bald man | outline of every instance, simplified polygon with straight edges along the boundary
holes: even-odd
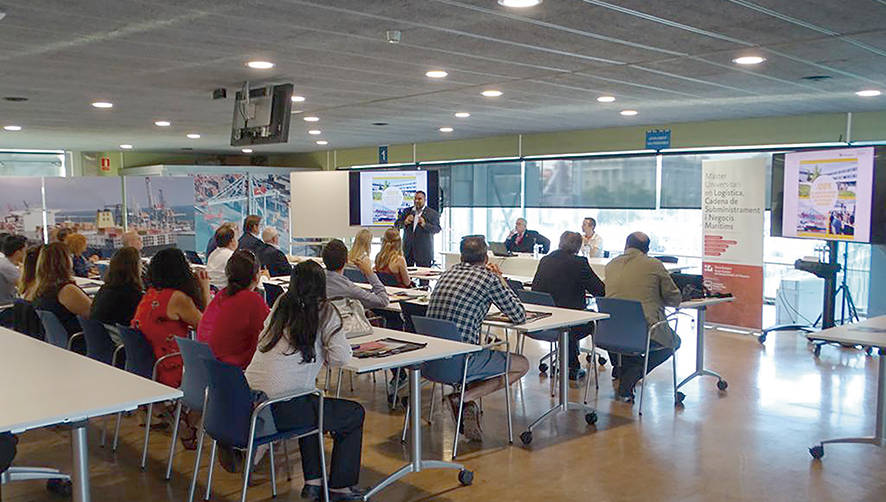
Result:
[[[141,253],[143,249],[143,241],[141,236],[138,232],[134,231],[128,231],[123,234],[122,239],[123,247],[132,247],[136,249]]]
[[[288,276],[292,273],[292,268],[284,252],[279,249],[279,233],[274,227],[266,226],[262,232],[262,240],[264,244],[257,254],[257,256],[262,266],[266,268],[272,277],[281,276]]]
[[[541,254],[547,254],[550,248],[550,240],[536,231],[527,229],[527,220],[521,217],[516,220],[514,229],[512,229],[505,242],[506,249],[511,252],[533,253],[536,245],[540,245],[541,249]]]

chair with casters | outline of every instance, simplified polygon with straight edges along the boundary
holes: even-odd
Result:
[[[648,361],[651,343],[651,334],[661,325],[667,325],[668,319],[648,325],[640,301],[600,297],[595,299],[599,312],[609,314],[611,318],[598,323],[594,341],[597,347],[619,355],[643,357],[644,361],[643,378],[642,376],[638,412],[641,416],[645,386],[645,378],[648,373]],[[671,352],[673,376],[673,389],[675,406],[679,406],[682,401],[677,391],[675,354],[671,348],[661,348]],[[585,403],[588,399],[589,382],[585,394]]]
[[[270,283],[264,283],[265,294],[266,302],[268,306],[273,307],[277,299],[285,293],[284,289],[280,286]]]
[[[368,283],[368,280],[360,270],[356,268],[346,266],[343,270],[343,275],[355,283]]]
[[[253,394],[240,367],[218,361],[214,358],[202,358],[208,379],[208,385],[206,389],[195,463],[189,493],[188,502],[193,501],[203,444],[207,434],[212,441],[210,461],[205,500],[209,498],[215,461],[215,455],[218,443],[244,452],[243,482],[240,500],[245,502],[255,452],[258,446],[268,444],[272,496],[277,497],[275,464],[273,443],[317,434],[320,445],[320,460],[324,501],[329,500],[325,455],[323,446],[323,393],[317,388],[295,392],[264,401],[253,407]],[[286,401],[315,394],[319,401],[317,424],[315,426],[280,432],[258,431],[259,415],[272,404]]]
[[[428,306],[423,304],[403,300],[400,304],[403,321],[403,330],[412,333],[416,333],[416,328],[412,321],[413,317],[426,315]],[[404,370],[400,368],[393,370],[395,381],[397,384],[396,390],[390,403],[391,409],[395,408],[398,403],[399,392],[406,387],[407,383],[405,379],[401,380],[401,375]],[[408,397],[403,397],[399,402],[405,409],[408,405]]]
[[[506,278],[506,282],[509,287],[516,293],[525,290],[524,284],[520,281],[512,279]]]
[[[505,393],[509,443],[513,443],[513,437],[511,411],[510,384],[508,378],[510,367],[510,360],[509,341],[505,339],[482,346],[484,350],[491,350],[495,347],[504,345],[506,353],[505,371],[497,375],[485,375],[479,378],[469,378],[467,371],[472,354],[459,355],[446,359],[426,362],[421,365],[421,373],[424,378],[436,384],[441,384],[441,393],[443,384],[453,386],[459,393],[459,402],[452,453],[452,459],[456,459],[458,448],[459,437],[464,401],[464,393],[468,384],[475,380],[499,377],[503,378],[505,382],[504,389]],[[448,340],[463,341],[455,323],[445,320],[421,316],[414,316],[413,321],[417,333]],[[421,410],[407,410],[404,426],[404,435],[410,412],[421,413]],[[434,400],[432,391],[430,414],[433,414],[433,406]]]
[[[2,486],[10,482],[46,479],[46,489],[61,496],[70,497],[73,490],[70,476],[56,469],[19,466],[12,465],[17,452],[16,446],[18,441],[17,437],[9,432],[0,433],[0,500],[2,500]]]
[[[162,362],[175,357],[182,357],[179,352],[167,354],[159,358],[155,358],[152,347],[144,335],[140,330],[118,324],[117,328],[124,345],[125,361],[125,370],[129,372],[150,380],[156,381],[158,367]],[[145,421],[145,432],[143,449],[140,467],[145,470],[154,403],[149,403]],[[112,450],[116,451],[119,435],[119,431],[122,414],[118,414],[115,429],[115,435]]]
[[[60,348],[64,348],[71,350],[76,340],[83,337],[83,332],[79,332],[74,334],[69,337],[66,329],[56,315],[52,312],[44,310],[36,309],[35,311],[42,324],[45,336],[45,341]]]

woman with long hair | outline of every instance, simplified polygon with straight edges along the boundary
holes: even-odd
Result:
[[[36,277],[32,303],[35,309],[52,312],[64,326],[69,336],[82,330],[77,316],[89,317],[92,300],[75,284],[72,267],[72,260],[67,245],[60,243],[53,243],[44,247],[40,252],[37,260]]]
[[[90,262],[83,256],[87,249],[87,239],[81,234],[77,233],[73,233],[66,236],[64,242],[72,255],[74,276],[88,278],[90,270]]]
[[[258,349],[246,371],[246,377],[251,387],[265,392],[271,396],[314,387],[317,375],[324,362],[330,366],[341,366],[349,361],[351,354],[350,344],[341,330],[342,321],[334,307],[326,299],[326,274],[320,265],[311,260],[297,264],[292,273],[289,290],[274,305],[267,326],[259,339]],[[360,473],[364,411],[360,404],[349,400],[324,398],[324,431],[332,433],[334,443],[329,481],[330,501],[362,500],[363,492],[356,488]],[[318,404],[317,396],[306,396],[271,406],[277,429],[285,431],[309,426],[317,422]],[[305,483],[301,497],[320,501],[322,492],[319,456],[321,445],[315,435],[299,439]]]
[[[359,231],[356,235],[352,246],[348,254],[348,265],[355,266],[362,260],[369,257],[372,239],[372,235],[369,230],[364,228]]]
[[[29,247],[26,252],[22,264],[21,272],[17,288],[19,296],[29,301],[34,300],[34,292],[36,281],[36,276],[37,262],[40,252],[44,246],[41,244]]]
[[[94,297],[91,312],[91,318],[112,326],[118,324],[129,325],[132,319],[144,293],[141,275],[141,259],[138,250],[133,247],[124,247],[115,252],[110,261],[109,267],[105,277],[105,282]]]
[[[190,265],[182,251],[176,248],[167,248],[156,253],[150,261],[148,277],[151,286],[140,301],[130,326],[140,329],[152,347],[156,358],[179,351],[174,337],[188,337],[189,329],[197,327],[202,316],[202,312],[209,300],[209,276],[202,270],[196,274],[191,271]],[[182,364],[181,358],[173,357],[163,361],[158,368],[157,381],[172,387],[177,387],[181,384]]]
[[[389,274],[395,278],[398,286],[407,288],[411,287],[411,283],[405,258],[402,248],[402,242],[399,230],[393,227],[386,230],[382,240],[382,247],[380,252],[376,255],[375,262],[375,272],[381,274]]]

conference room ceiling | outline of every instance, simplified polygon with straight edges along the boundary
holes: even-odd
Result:
[[[247,79],[251,85],[292,82],[304,103],[294,103],[289,143],[255,147],[256,153],[300,151],[672,122],[886,109],[886,94],[868,99],[856,96],[855,91],[886,88],[886,0],[665,0],[547,0],[532,9],[506,9],[493,0],[163,0],[157,1],[99,0],[8,0],[0,5],[0,96],[26,96],[27,102],[0,101],[0,126],[21,125],[21,132],[0,131],[1,148],[105,150],[132,143],[136,150],[237,152],[229,146],[234,92]],[[731,59],[748,55],[762,55],[767,61],[755,66],[737,66]],[[253,59],[275,62],[272,70],[253,70],[244,65]],[[445,69],[449,76],[439,81],[425,77],[426,70]],[[385,30],[402,31],[400,44],[386,43]],[[212,89],[226,87],[227,100],[211,100]],[[479,94],[483,89],[501,89],[503,96],[489,99]],[[98,110],[89,104],[100,100],[114,103],[111,110]],[[617,97],[613,104],[595,101],[603,94]],[[637,117],[620,116],[622,109],[638,110]],[[173,127],[155,127],[155,120],[170,120]],[[470,112],[470,119],[453,118],[456,111]],[[303,122],[305,115],[318,115],[320,122]],[[308,129],[321,129],[322,135],[307,135]],[[199,140],[185,138],[191,132],[202,134]],[[443,126],[454,127],[453,133],[440,133]]]

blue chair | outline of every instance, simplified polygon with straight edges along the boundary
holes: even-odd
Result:
[[[284,294],[285,290],[280,286],[270,283],[264,283],[265,295],[266,302],[269,307],[273,307],[278,298]]]
[[[198,253],[192,250],[183,250],[184,253],[189,263],[197,265],[204,265],[203,261],[198,254]]]
[[[240,367],[218,361],[214,358],[201,358],[206,368],[208,384],[204,399],[202,417],[195,464],[188,501],[193,501],[204,439],[206,434],[213,440],[207,484],[207,495],[210,490],[217,443],[246,452],[241,497],[241,502],[245,502],[256,446],[269,443],[270,469],[273,497],[277,496],[273,442],[317,434],[321,446],[320,453],[324,499],[328,502],[329,498],[323,439],[323,393],[317,389],[300,391],[266,400],[253,408],[253,394]],[[259,415],[272,404],[286,401],[314,394],[319,398],[318,419],[317,426],[262,435],[257,430]]]
[[[514,279],[506,278],[505,280],[510,288],[516,293],[525,289],[524,284],[520,281]]]
[[[96,320],[88,319],[78,316],[78,320],[81,326],[86,342],[87,357],[111,365],[115,365],[116,361],[116,356],[120,348],[112,340],[108,333],[105,325],[101,322]]]
[[[43,325],[32,304],[24,299],[19,298],[14,300],[12,310],[13,314],[13,330],[17,332],[25,334],[39,340],[44,341],[45,337]]]
[[[125,356],[125,370],[129,372],[150,380],[156,381],[157,369],[160,363],[168,359],[182,356],[178,352],[164,355],[158,359],[154,356],[152,347],[142,332],[137,329],[118,324],[117,328],[123,341]],[[145,423],[145,433],[142,457],[140,466],[144,470],[146,463],[153,407],[153,403],[149,403]],[[115,436],[112,449],[116,451],[119,434],[120,421],[122,414],[118,414],[115,429]]]
[[[400,287],[400,284],[398,278],[392,274],[384,272],[376,272],[376,274],[382,284],[386,286]]]
[[[637,356],[645,358],[638,413],[642,415],[643,396],[645,389],[645,378],[648,372],[648,360],[651,342],[651,333],[661,325],[667,325],[668,320],[659,321],[650,326],[647,324],[640,301],[610,298],[596,298],[596,302],[599,312],[609,314],[610,318],[598,324],[595,336],[596,346],[605,350],[622,355]],[[680,401],[677,396],[675,357],[672,353],[673,387],[675,405],[679,405]],[[587,401],[588,389],[586,389],[585,400]],[[672,350],[667,347],[659,350]]]
[[[546,373],[549,365],[544,362],[549,360],[553,375],[557,369],[556,363],[557,353],[555,345],[559,343],[560,331],[556,330],[545,330],[536,332],[526,333],[525,336],[537,340],[550,343],[550,352],[540,359],[538,368],[541,373]],[[522,304],[531,304],[547,306],[556,306],[552,296],[548,293],[522,289],[515,291]],[[523,351],[523,345],[521,344],[521,354]],[[525,338],[521,341],[525,344]]]
[[[367,279],[362,272],[358,269],[346,266],[343,270],[343,275],[355,283],[368,283]]]
[[[446,359],[424,362],[421,368],[422,376],[432,382],[441,384],[441,393],[443,384],[455,387],[459,393],[459,405],[455,430],[461,430],[461,421],[464,402],[464,394],[467,384],[479,378],[469,378],[467,370],[471,354],[466,354]],[[412,321],[417,333],[448,340],[463,341],[455,323],[445,320],[413,315]],[[510,359],[509,344],[507,339],[482,346],[489,351],[496,346],[505,345],[507,357],[506,361],[505,372],[498,375],[483,376],[483,379],[501,376],[505,380],[506,407],[508,427],[508,436],[509,444],[513,442],[510,394],[510,388],[508,380],[508,372],[510,368]],[[459,436],[457,431],[453,440],[452,459],[456,459]],[[409,413],[413,410],[407,409],[406,420],[408,422]],[[434,401],[432,388],[431,405]],[[433,415],[433,407],[429,412]],[[420,409],[414,412],[421,413]]]
[[[180,388],[184,395],[177,403],[174,416],[174,426],[170,446],[169,456],[166,474],[166,480],[171,480],[172,466],[174,458],[176,442],[179,430],[181,414],[183,405],[191,411],[203,412],[203,404],[206,388],[208,384],[208,378],[205,365],[201,359],[206,358],[213,358],[214,356],[209,346],[204,343],[176,336],[176,342],[179,348],[183,362],[182,382]]]
[[[55,314],[49,311],[36,309],[36,313],[40,320],[43,326],[46,341],[51,344],[64,349],[71,350],[75,339],[83,337],[83,333],[79,332],[74,334],[69,337],[66,329]]]

